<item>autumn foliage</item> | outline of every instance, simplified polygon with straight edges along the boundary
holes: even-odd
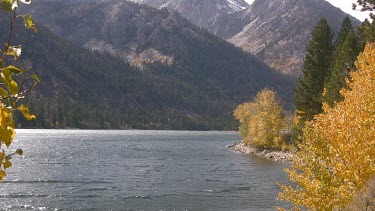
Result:
[[[363,190],[370,179],[375,173],[375,43],[371,43],[366,46],[365,50],[358,58],[356,65],[357,71],[351,71],[350,80],[347,80],[347,89],[341,90],[340,94],[344,97],[344,101],[337,103],[332,109],[327,105],[323,106],[324,113],[316,116],[314,120],[306,124],[303,133],[303,140],[291,166],[287,171],[290,179],[296,186],[281,185],[283,192],[279,193],[279,198],[291,202],[295,204],[294,209],[328,210],[343,209],[349,205],[357,193]]]
[[[238,106],[234,113],[235,118],[240,121],[240,133],[243,138],[244,143],[253,145],[259,148],[269,149],[274,148],[278,148],[280,145],[280,131],[283,125],[283,118],[282,109],[279,102],[275,91],[269,89],[265,89],[258,93],[254,101],[255,102],[247,102],[242,104]]]
[[[0,9],[1,15],[11,17],[9,27],[0,26],[1,30],[8,29],[8,38],[6,41],[4,49],[0,49],[0,182],[2,182],[6,175],[6,170],[12,166],[11,160],[13,155],[22,155],[23,151],[19,149],[14,152],[7,152],[16,134],[16,123],[14,117],[14,112],[20,112],[28,120],[35,119],[36,117],[30,113],[28,107],[20,102],[25,98],[25,97],[35,86],[40,80],[38,76],[34,75],[27,76],[26,71],[20,67],[15,65],[22,52],[22,47],[19,45],[14,45],[12,40],[14,32],[15,24],[16,20],[23,19],[25,27],[34,31],[37,31],[30,15],[18,15],[17,10],[20,4],[30,4],[31,0],[0,0]]]

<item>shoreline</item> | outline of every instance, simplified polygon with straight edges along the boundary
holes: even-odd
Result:
[[[235,143],[231,145],[228,145],[227,148],[229,148],[239,153],[252,156],[266,159],[271,160],[278,162],[290,163],[293,159],[294,153],[286,151],[263,150],[254,147],[240,142],[239,143]]]

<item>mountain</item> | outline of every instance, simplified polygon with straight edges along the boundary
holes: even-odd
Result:
[[[237,11],[223,12],[214,14],[210,12],[204,13],[209,7],[212,10],[219,10],[218,1],[201,1],[210,6],[195,3],[197,2],[193,0],[170,0],[167,5],[151,0],[135,0],[135,1],[148,4],[155,7],[166,7],[179,12],[195,24],[208,30],[218,36],[221,37],[251,53],[274,68],[288,74],[299,75],[301,69],[306,47],[311,37],[311,32],[321,18],[326,18],[337,35],[340,28],[342,20],[348,15],[324,0],[256,0],[250,5],[242,4],[241,8],[246,7]],[[358,20],[351,18],[355,26],[360,24]],[[203,11],[201,12],[185,12],[183,11]]]
[[[229,38],[227,40],[231,42],[247,51],[257,55],[257,57],[269,64],[270,66],[288,73],[296,74],[300,72],[302,65],[306,47],[311,37],[311,33],[313,29],[317,24],[321,18],[327,19],[333,31],[338,35],[343,19],[348,15],[324,0],[256,0],[251,6],[236,17],[238,19],[242,19],[245,17],[247,21],[242,30]],[[352,18],[354,25],[359,25],[359,20]],[[273,14],[271,16],[264,14]]]
[[[104,0],[86,0],[76,1],[68,0],[64,1],[50,0],[41,0],[33,4],[30,11],[36,19],[47,26],[55,33],[90,49],[103,50],[119,56],[123,56],[136,64],[140,64],[144,61],[155,60],[172,62],[174,59],[160,52],[159,50],[149,49],[145,52],[138,52],[136,45],[139,46],[139,39],[144,39],[137,35],[135,28],[139,28],[141,24],[147,22],[148,26],[141,26],[141,33],[147,33],[148,28],[154,28],[158,24],[170,24],[174,22],[182,28],[190,30],[186,21],[175,17],[178,14],[169,13],[166,9],[156,12],[148,8],[140,11],[137,17],[132,16],[139,7],[124,0],[120,1]],[[148,3],[154,6],[159,5],[168,6],[174,8],[185,8],[181,13],[191,18],[198,17],[195,23],[200,27],[204,28],[208,25],[211,25],[215,18],[223,14],[230,14],[245,8],[248,4],[242,0],[225,0],[203,1],[198,0],[191,2],[183,0],[178,1],[166,0],[141,0],[142,3]],[[199,5],[199,10],[193,10],[191,3]],[[168,43],[164,43],[160,44],[155,41],[155,45],[171,45]],[[129,21],[130,17],[132,19],[128,24],[121,21]],[[211,7],[213,2],[215,2],[215,7]],[[152,14],[143,14],[147,11]],[[141,18],[146,18],[146,20],[141,20]],[[140,8],[147,8],[143,6]]]
[[[165,7],[174,10],[178,12],[195,24],[200,27],[205,28],[211,31],[216,30],[213,28],[211,28],[218,18],[223,15],[228,15],[245,9],[249,5],[243,0],[211,0],[207,1],[197,0],[132,0],[136,2],[143,4],[147,4],[151,6],[161,8]]]
[[[230,44],[195,26],[178,14],[164,10],[155,9],[147,6],[119,0],[107,2],[85,1],[56,1],[36,2],[31,6],[35,19],[44,23],[48,27],[39,26],[39,32],[35,34],[17,29],[17,43],[24,45],[23,65],[41,76],[42,82],[37,91],[29,101],[30,107],[40,118],[31,124],[21,122],[23,126],[96,128],[176,129],[205,130],[236,129],[236,124],[231,113],[236,105],[246,100],[252,99],[261,88],[270,87],[278,91],[286,104],[290,106],[290,99],[293,83],[291,79],[276,72],[255,58]],[[127,60],[130,54],[143,62],[130,64]],[[2,30],[0,34],[1,41],[6,36]],[[0,25],[5,25],[5,16]]]

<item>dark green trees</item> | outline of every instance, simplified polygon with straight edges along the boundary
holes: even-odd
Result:
[[[295,89],[294,98],[294,102],[296,107],[295,118],[291,133],[291,142],[294,143],[300,140],[300,136],[305,122],[313,119],[314,115],[322,112],[322,95],[324,87],[324,83],[330,66],[333,49],[332,38],[333,38],[333,34],[326,20],[322,19],[313,31],[312,38],[307,48],[306,54],[302,71],[303,74],[298,83]]]
[[[330,106],[333,107],[335,102],[339,102],[343,100],[343,98],[339,92],[346,84],[346,79],[350,70],[354,68],[354,62],[356,58],[359,53],[359,49],[357,37],[352,27],[350,19],[347,17],[344,21],[340,33],[336,42],[337,43],[336,48],[334,52],[331,65],[330,72],[325,81],[325,92],[323,96],[323,100]]]
[[[333,34],[326,20],[322,19],[314,30],[312,39],[308,45],[303,67],[303,75],[300,79],[295,90],[294,99],[296,109],[296,113],[300,120],[303,121],[312,120],[315,115],[322,112],[322,95],[324,86],[324,82],[329,70],[333,48],[332,42]]]
[[[337,50],[338,46],[342,45],[345,41],[349,33],[353,30],[352,23],[349,17],[347,16],[343,21],[341,28],[341,29],[336,40],[334,44],[335,49],[336,47],[335,53]]]
[[[375,21],[371,22],[366,19],[358,29],[357,32],[360,40],[360,44],[361,50],[363,50],[366,43],[371,42],[375,42]]]
[[[369,21],[365,21],[362,26],[358,28],[357,34],[353,28],[349,17],[344,19],[341,30],[333,46],[332,43],[332,34],[326,21],[322,19],[313,32],[313,37],[307,49],[306,55],[303,68],[303,74],[295,90],[294,100],[296,108],[296,114],[294,124],[292,130],[292,142],[296,142],[299,138],[306,121],[312,120],[314,116],[323,112],[323,102],[333,108],[336,102],[340,102],[344,99],[340,92],[345,87],[350,71],[354,69],[354,62],[361,51],[364,44],[373,38],[371,33],[375,27]]]

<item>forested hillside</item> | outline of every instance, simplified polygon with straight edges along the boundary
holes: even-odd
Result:
[[[235,105],[245,100],[252,99],[256,92],[265,87],[272,87],[280,92],[287,106],[292,88],[292,80],[273,71],[265,65],[232,45],[194,26],[183,18],[166,10],[158,10],[128,2],[121,2],[128,5],[117,12],[125,16],[119,16],[119,24],[110,32],[111,44],[125,51],[131,46],[135,47],[136,51],[141,52],[151,48],[173,59],[171,63],[168,59],[157,62],[144,62],[139,64],[130,65],[123,56],[109,52],[100,48],[101,52],[82,48],[78,39],[72,42],[59,38],[47,29],[38,24],[39,30],[36,34],[24,31],[19,26],[16,35],[24,47],[22,65],[39,74],[43,80],[34,95],[33,101],[29,103],[31,111],[36,113],[39,118],[31,123],[21,122],[21,126],[26,127],[114,128],[163,129],[191,129],[198,130],[221,129],[235,129],[235,123],[231,113]],[[60,29],[68,29],[74,25],[88,27],[87,37],[103,24],[90,20],[102,21],[100,13],[81,12],[78,18],[60,16],[66,20]],[[89,4],[99,10],[108,4]],[[6,31],[1,31],[0,39],[4,39]],[[5,17],[1,17],[1,25],[5,25]],[[72,11],[78,8],[68,6]],[[74,31],[66,31],[68,35]],[[95,36],[103,36],[98,32]]]

